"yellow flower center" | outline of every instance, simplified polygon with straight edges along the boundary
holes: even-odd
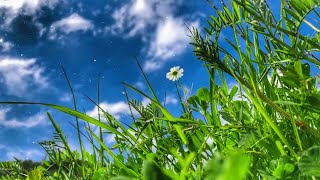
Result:
[[[176,76],[178,73],[178,71],[173,71],[172,74],[174,76]]]

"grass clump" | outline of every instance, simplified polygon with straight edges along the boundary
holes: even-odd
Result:
[[[282,1],[278,18],[266,2],[257,0],[233,0],[216,5],[208,1],[215,12],[208,21],[208,25],[201,34],[198,29],[190,28],[191,38],[195,56],[202,61],[210,79],[209,86],[198,89],[194,95],[182,98],[183,90],[176,84],[182,112],[179,117],[174,117],[159,100],[142,70],[142,72],[150,93],[143,92],[131,85],[124,83],[127,88],[140,94],[151,101],[148,105],[144,106],[125,92],[130,110],[140,114],[137,118],[133,116],[132,124],[123,124],[99,106],[99,102],[91,101],[99,107],[101,118],[96,119],[77,110],[75,101],[74,109],[51,104],[16,102],[1,102],[15,104],[39,104],[53,108],[76,117],[79,143],[81,152],[72,151],[63,133],[50,114],[48,116],[56,131],[53,140],[39,143],[47,151],[48,158],[40,165],[26,176],[30,179],[200,179],[315,179],[320,176],[320,148],[319,144],[320,132],[320,93],[317,85],[319,76],[314,73],[320,66],[319,52],[320,48],[319,28],[308,20],[309,14],[320,19],[318,9],[319,1],[313,0],[298,1],[294,0]],[[117,142],[111,147],[104,145],[103,133],[113,134]],[[172,80],[179,80],[183,73],[175,67],[176,72],[166,76]],[[83,147],[84,138],[91,142],[93,153],[89,153]],[[99,126],[99,133],[95,134],[88,124]],[[85,130],[81,131],[78,120],[86,121]],[[308,36],[303,36],[301,27],[310,29]],[[14,178],[24,178],[15,173]]]

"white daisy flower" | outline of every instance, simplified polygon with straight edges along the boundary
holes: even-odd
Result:
[[[175,81],[179,80],[183,75],[184,70],[181,68],[180,70],[180,66],[175,66],[171,68],[170,69],[170,73],[169,71],[166,75],[166,78],[170,80]]]

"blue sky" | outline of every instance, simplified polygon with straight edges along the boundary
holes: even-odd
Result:
[[[192,55],[192,49],[185,24],[189,26],[202,27],[206,22],[207,16],[212,10],[206,1],[192,0],[120,0],[99,1],[79,0],[12,0],[6,1],[0,0],[0,7],[1,18],[0,23],[0,101],[29,101],[53,103],[72,107],[71,95],[59,64],[65,68],[75,91],[79,109],[95,117],[95,107],[84,95],[96,98],[98,76],[101,76],[101,106],[123,122],[128,118],[129,112],[122,92],[124,87],[120,82],[126,82],[147,91],[137,65],[135,64],[134,57],[138,57],[152,85],[162,100],[167,93],[167,104],[174,114],[180,112],[173,83],[167,80],[165,75],[172,66],[180,65],[185,71],[184,76],[180,81],[184,86],[197,88],[207,84],[208,80],[204,69],[198,61]],[[51,139],[53,131],[45,112],[51,112],[55,120],[59,123],[69,139],[71,146],[77,149],[76,132],[68,122],[75,123],[74,118],[59,112],[39,106],[9,105],[0,105],[0,161],[16,158],[40,160],[44,157],[44,152],[36,142]],[[130,94],[146,103],[146,100],[129,91]]]

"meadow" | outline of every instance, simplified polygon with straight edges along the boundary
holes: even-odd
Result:
[[[208,86],[192,91],[181,86],[183,79],[183,68],[175,67],[163,73],[176,89],[182,114],[174,117],[156,95],[156,89],[153,89],[137,59],[137,66],[141,71],[149,91],[144,92],[129,84],[124,83],[126,99],[132,113],[132,121],[128,124],[119,121],[99,106],[99,100],[90,99],[98,108],[99,118],[93,118],[78,110],[75,102],[73,108],[56,105],[31,102],[1,102],[1,104],[38,104],[55,109],[75,117],[74,126],[77,130],[77,135],[80,152],[72,151],[64,134],[50,113],[46,113],[55,130],[53,139],[39,143],[46,152],[47,158],[27,171],[20,161],[0,163],[1,179],[27,179],[31,180],[54,179],[91,179],[95,180],[110,179],[114,180],[137,179],[155,180],[170,179],[210,179],[224,180],[247,179],[316,179],[320,177],[320,98],[319,83],[320,53],[319,0],[281,0],[279,12],[275,12],[265,0],[229,0],[217,5],[208,0],[208,5],[212,6],[213,13],[203,30],[190,27],[190,43],[194,48],[194,56],[203,63],[203,70],[207,72],[209,79]],[[130,97],[129,92],[135,92],[151,101],[145,106],[140,102]],[[116,142],[111,148],[104,143],[104,136],[113,134]],[[83,141],[89,141],[92,147],[90,151],[83,146]],[[93,132],[91,125],[99,127],[99,132]],[[85,122],[85,129],[80,128],[79,122]],[[74,93],[71,84],[66,76],[71,92]],[[233,36],[225,36],[225,32],[231,32]],[[317,23],[312,23],[315,18]]]

